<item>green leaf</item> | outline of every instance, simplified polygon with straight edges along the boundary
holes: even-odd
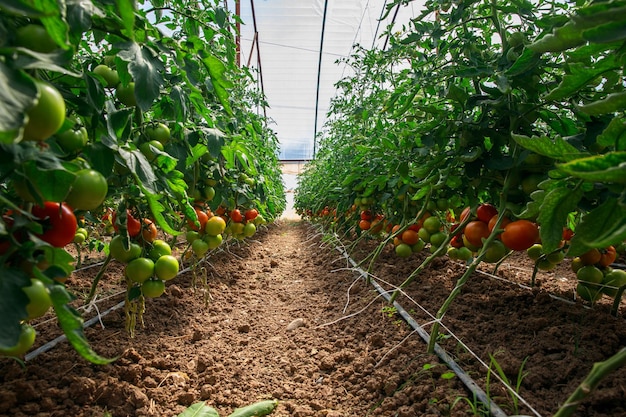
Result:
[[[616,61],[616,56],[612,54],[595,62],[591,68],[583,63],[577,62],[570,63],[566,68],[568,72],[562,79],[560,84],[545,97],[545,101],[559,100],[570,97],[576,92],[589,84],[605,72],[614,69],[619,69],[620,67]]]
[[[83,320],[79,313],[67,304],[72,300],[72,296],[67,292],[64,286],[60,285],[54,285],[50,287],[50,294],[59,323],[70,343],[81,356],[92,363],[99,365],[109,364],[118,358],[105,358],[97,354],[90,346],[84,334],[83,327]]]
[[[556,160],[565,161],[571,161],[586,155],[559,136],[552,139],[546,136],[540,137],[535,136],[531,137],[515,134],[511,134],[512,137],[518,144],[527,149],[538,154],[546,156]]]
[[[610,152],[606,154],[577,159],[567,163],[557,165],[558,169],[572,176],[589,181],[598,182],[612,182],[622,184],[626,184],[626,151],[618,151],[614,152]]]
[[[192,405],[182,412],[176,417],[220,417],[216,410],[206,405],[205,401],[197,403]]]
[[[28,108],[32,107],[37,97],[37,88],[31,79],[21,71],[16,71],[6,66],[3,61],[0,61],[0,143],[12,143],[17,136],[18,138],[18,132],[24,124],[25,113]]]
[[[616,151],[622,151],[626,150],[626,120],[622,117],[614,117],[602,133],[596,138],[596,142],[603,147],[614,147]]]
[[[202,59],[208,69],[212,84],[216,94],[222,105],[229,115],[233,114],[229,101],[229,96],[228,89],[232,88],[233,86],[232,82],[226,77],[227,68],[221,60],[213,55],[210,55]]]
[[[122,44],[118,45],[121,50],[118,54],[120,58],[128,63],[128,69],[135,83],[135,94],[139,108],[143,111],[147,111],[151,106],[160,93],[160,89],[164,82],[163,76],[164,70],[164,66],[154,51],[145,45],[140,45],[134,42],[127,42]]]
[[[36,4],[31,4],[34,2],[17,2],[14,0],[0,0],[0,9],[1,9],[19,16],[26,16],[34,18],[40,18],[45,16],[54,14],[55,11],[58,11],[58,6],[56,1],[51,0],[39,2]]]
[[[543,199],[537,220],[541,227],[541,240],[545,253],[549,253],[555,250],[560,246],[562,238],[563,228],[566,224],[569,213],[576,211],[579,202],[583,195],[582,189],[580,187],[574,190],[564,186],[549,190]]]
[[[117,6],[124,26],[123,33],[131,39],[135,38],[134,34],[135,18],[135,2],[132,0],[117,0],[115,3]]]
[[[541,62],[540,58],[540,54],[538,54],[529,49],[525,48],[522,53],[514,63],[509,67],[505,73],[508,76],[515,76],[520,75],[529,71],[533,69],[538,66]]]
[[[622,92],[612,93],[601,99],[584,105],[578,106],[578,110],[579,110],[591,116],[596,116],[626,110],[626,91]]]
[[[626,208],[620,205],[617,199],[610,199],[582,217],[581,222],[577,225],[575,234],[570,243],[570,247],[567,253],[568,257],[580,256],[592,248],[604,248],[626,240]]]
[[[28,297],[22,288],[30,285],[30,280],[28,275],[20,269],[8,268],[4,267],[0,281],[0,348],[10,348],[17,344],[21,330],[21,326],[20,322],[28,316],[26,306],[29,301]]]

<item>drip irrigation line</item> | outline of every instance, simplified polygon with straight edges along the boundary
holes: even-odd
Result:
[[[488,397],[486,393],[476,384],[470,376],[466,374],[463,370],[454,360],[439,344],[435,344],[434,350],[437,355],[457,376],[479,401],[488,406],[492,416],[497,417],[507,417],[506,413]],[[394,301],[393,306],[400,315],[420,336],[428,344],[431,337],[417,322],[398,302]],[[376,280],[370,277],[370,283],[388,302],[391,298],[390,292],[381,287]],[[356,262],[346,253],[342,252],[345,257],[351,263],[364,279],[367,277],[367,273],[362,268],[358,267]]]
[[[40,354],[46,352],[50,350],[58,344],[62,342],[67,339],[66,335],[64,334],[49,342],[25,355],[24,362],[28,361],[33,359]],[[99,314],[83,323],[83,328],[86,328],[98,322],[101,322],[101,318],[118,309],[124,306],[125,300],[110,308],[101,314]]]

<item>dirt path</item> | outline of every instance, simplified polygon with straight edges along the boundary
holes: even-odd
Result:
[[[467,395],[458,380],[441,377],[447,370],[435,357],[424,354],[424,345],[415,337],[400,343],[410,332],[409,326],[384,309],[385,305],[379,298],[354,317],[328,324],[344,316],[364,309],[377,295],[359,280],[339,260],[339,255],[323,245],[312,229],[300,223],[285,221],[256,236],[250,244],[237,246],[211,259],[208,276],[210,303],[205,306],[203,289],[192,285],[192,275],[188,273],[172,281],[163,297],[146,302],[145,328],[138,328],[134,340],[124,330],[124,312],[117,311],[103,318],[104,328],[89,328],[87,335],[96,351],[105,356],[122,356],[114,364],[102,367],[88,364],[64,343],[37,357],[23,369],[10,360],[0,359],[0,416],[103,416],[175,416],[194,402],[205,401],[225,416],[235,408],[263,399],[274,398],[280,400],[274,416],[319,416],[334,417],[467,415],[469,411],[464,401],[451,408],[456,399]],[[58,331],[49,325],[39,327],[39,340],[49,341]],[[107,273],[107,291],[119,284],[119,267]],[[69,287],[89,287],[92,276],[87,275],[74,278]]]

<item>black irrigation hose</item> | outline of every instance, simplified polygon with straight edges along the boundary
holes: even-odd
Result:
[[[507,417],[507,415],[499,406],[489,399],[487,395],[459,365],[454,360],[439,344],[435,344],[434,350],[437,355],[457,376],[479,401],[488,406],[490,410],[490,414],[495,417]],[[411,327],[416,330],[422,339],[428,344],[430,339],[429,333],[425,331],[399,303],[394,301],[393,305],[396,310]],[[356,262],[345,252],[338,248],[336,248],[352,265],[359,273],[363,279],[367,279],[369,274],[358,266]],[[389,302],[391,294],[383,288],[370,276],[369,281],[382,296]]]

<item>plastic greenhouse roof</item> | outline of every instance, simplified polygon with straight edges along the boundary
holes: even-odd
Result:
[[[277,134],[281,149],[280,160],[307,160],[313,158],[315,133],[322,131],[331,98],[336,94],[335,83],[350,74],[350,68],[343,64],[339,65],[336,61],[353,53],[355,43],[366,49],[381,48],[385,43],[384,33],[387,26],[393,22],[394,31],[400,30],[413,17],[418,15],[422,9],[422,1],[415,1],[403,6],[394,7],[385,19],[379,23],[379,19],[386,11],[389,0],[240,0],[241,34],[241,64],[258,70],[257,52],[260,57],[261,76],[258,80],[258,85],[262,83],[269,107],[265,114],[275,123],[270,126]],[[254,43],[255,33],[253,8],[259,45],[258,52]],[[320,51],[323,24],[325,29],[320,64]],[[236,8],[231,0],[228,9],[234,13]],[[318,95],[318,73],[319,77],[319,100]],[[324,13],[326,4],[326,20]]]

